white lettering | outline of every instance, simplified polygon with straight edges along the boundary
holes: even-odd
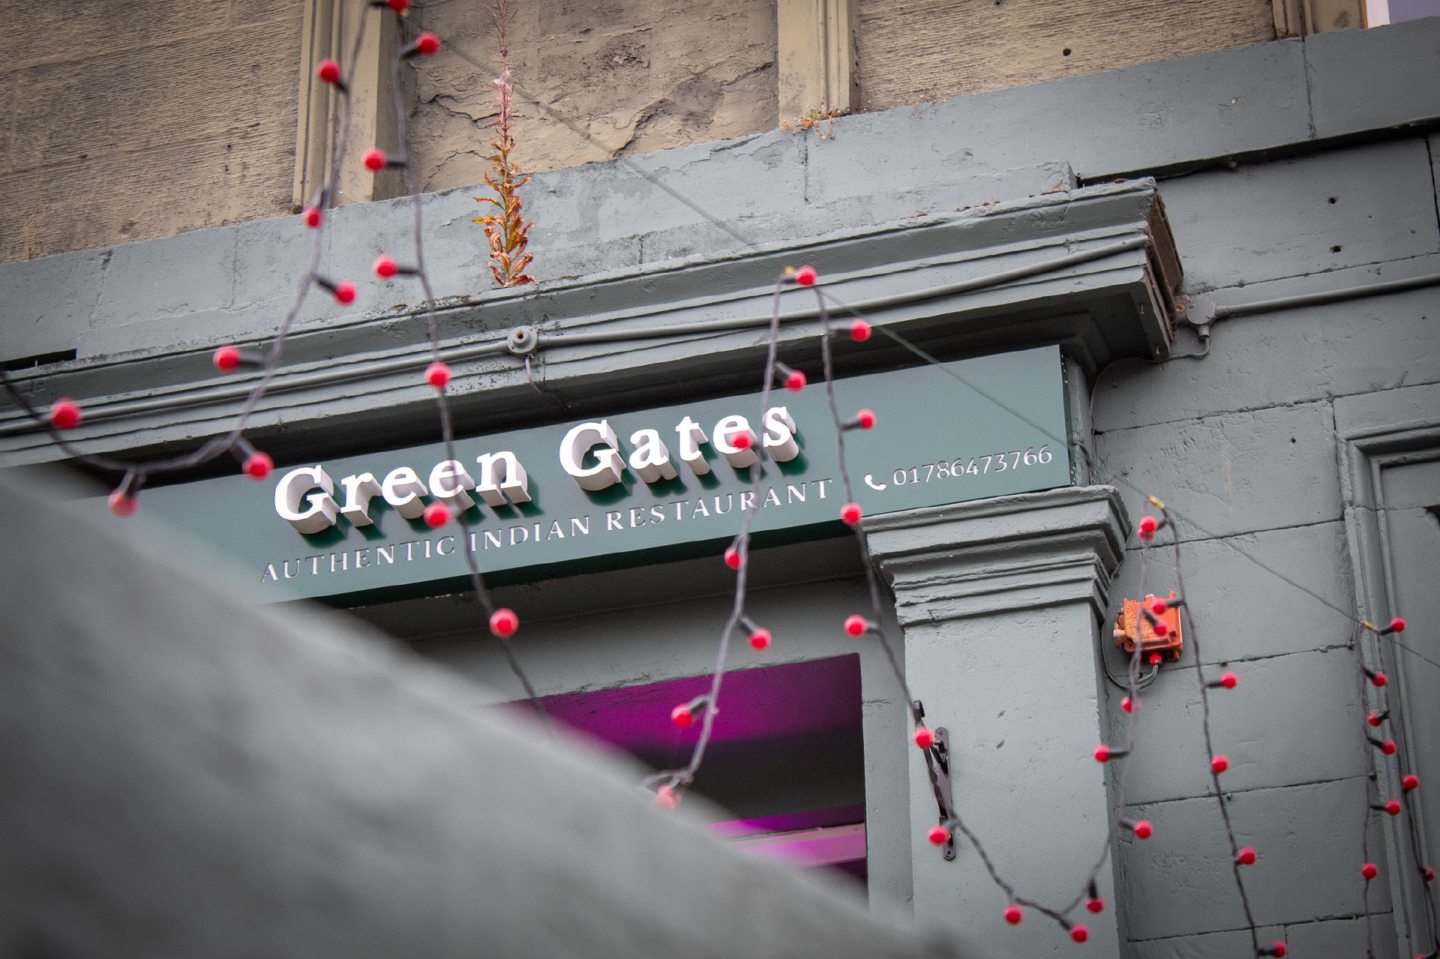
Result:
[[[671,462],[669,450],[661,439],[659,432],[653,429],[642,429],[631,435],[630,442],[635,448],[628,460],[630,466],[648,485],[664,480],[672,480],[676,478],[677,472]]]
[[[559,455],[562,468],[579,483],[582,489],[593,492],[602,490],[619,483],[624,464],[617,450],[618,439],[607,421],[581,423],[569,430],[562,441]],[[588,452],[593,452],[597,462],[594,466],[586,467],[581,463]],[[599,449],[592,449],[601,444],[605,444]]]
[[[795,422],[786,407],[772,407],[765,412],[763,419],[764,436],[763,445],[767,455],[776,462],[787,462],[796,458],[800,453],[800,449],[794,438],[795,434]]]
[[[313,534],[335,525],[338,508],[333,498],[334,483],[321,466],[311,467],[301,467],[286,473],[276,486],[274,501],[277,514],[289,522],[302,534]],[[318,485],[324,492],[310,493]],[[309,505],[301,509],[302,500]]]
[[[713,444],[714,448],[724,456],[733,468],[742,469],[750,467],[758,461],[758,456],[755,451],[756,439],[746,418],[739,415],[731,415],[721,419],[715,426]],[[737,437],[747,437],[748,441],[744,447],[737,444]]]
[[[368,512],[370,500],[381,495],[381,489],[373,474],[367,472],[342,478],[341,485],[345,493],[344,501],[339,511],[356,527],[372,526],[373,522]]]
[[[462,512],[470,508],[474,501],[466,491],[475,488],[475,482],[462,464],[456,460],[445,460],[434,466],[429,475],[429,485],[431,494],[457,512]]]
[[[426,495],[428,491],[414,470],[406,465],[391,471],[385,478],[382,484],[382,497],[406,519],[416,519],[423,514],[425,506],[420,497]]]
[[[532,501],[528,489],[528,474],[512,451],[502,451],[477,457],[482,477],[475,489],[489,506],[498,507],[507,505],[507,501],[517,504]]]
[[[708,442],[708,438],[703,429],[688,414],[676,427],[679,444],[679,454],[681,459],[697,477],[710,474],[711,469],[700,449],[700,444]]]

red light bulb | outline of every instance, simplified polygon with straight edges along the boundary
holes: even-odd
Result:
[[[868,622],[864,617],[857,614],[847,617],[844,623],[844,629],[851,636],[858,637],[865,633],[868,627]]]
[[[1164,614],[1168,608],[1168,604],[1166,600],[1161,598],[1153,598],[1150,608],[1152,613],[1158,616]]]
[[[1378,865],[1367,861],[1362,867],[1361,871],[1363,877],[1367,880],[1373,880],[1378,874]]]
[[[1426,883],[1430,883],[1434,881],[1436,873],[1434,868],[1430,866],[1426,866],[1422,868],[1422,878]]]
[[[807,384],[807,380],[806,376],[802,371],[796,370],[791,370],[787,375],[785,381],[785,385],[787,389],[793,392],[798,392],[804,389]]]
[[[853,526],[859,523],[863,516],[863,512],[858,503],[852,502],[847,502],[842,508],[840,514],[842,521],[848,525]]]
[[[1288,946],[1282,941],[1277,940],[1272,945],[1270,950],[1271,954],[1279,959],[1284,959],[1288,953]]]
[[[929,749],[935,743],[935,737],[933,731],[924,725],[920,725],[915,728],[913,736],[914,741],[917,746],[922,749]]]
[[[809,287],[815,284],[817,277],[817,273],[814,266],[804,265],[795,271],[794,278],[797,285]]]
[[[356,300],[357,290],[353,282],[347,281],[341,281],[335,285],[333,294],[336,301],[346,306]]]
[[[1148,663],[1153,666],[1158,666],[1162,661],[1162,655],[1158,653],[1151,653],[1148,658]]]
[[[1220,680],[1220,684],[1223,688],[1230,689],[1234,689],[1238,683],[1238,678],[1236,673],[1228,672],[1223,674]]]
[[[518,617],[514,611],[508,608],[499,608],[491,615],[489,624],[492,634],[498,637],[507,638],[514,635],[519,625]]]
[[[749,643],[752,648],[758,651],[762,651],[771,646],[772,636],[769,630],[762,628],[757,628],[749,635]]]
[[[437,361],[432,363],[426,368],[425,379],[428,384],[437,389],[442,389],[449,384],[451,377],[451,371],[447,364]]]
[[[440,50],[441,43],[440,38],[435,33],[427,31],[419,35],[415,42],[416,49],[424,56],[432,56]]]
[[[1103,899],[1098,897],[1094,897],[1087,900],[1086,907],[1089,912],[1096,914],[1103,912],[1105,904]]]
[[[1158,521],[1154,516],[1143,516],[1137,527],[1137,532],[1140,538],[1146,540],[1152,539],[1159,527]]]
[[[1101,744],[1094,749],[1093,754],[1095,761],[1102,764],[1107,763],[1111,757],[1110,748],[1105,744]]]
[[[1384,721],[1383,717],[1376,711],[1371,711],[1367,718],[1367,721],[1370,726],[1378,728]]]
[[[871,324],[863,319],[857,319],[852,322],[850,330],[852,339],[857,342],[864,342],[870,339],[873,331]]]
[[[1153,834],[1153,826],[1151,822],[1147,820],[1140,820],[1135,823],[1133,830],[1134,834],[1138,839],[1145,840],[1149,839]]]
[[[1229,767],[1228,757],[1222,755],[1217,755],[1212,759],[1211,766],[1212,772],[1218,775],[1227,771]]]
[[[732,435],[731,440],[732,445],[738,449],[742,450],[749,449],[753,443],[753,439],[750,433],[741,431]]]
[[[426,525],[433,529],[441,528],[449,522],[451,515],[449,508],[443,503],[433,502],[425,508],[423,515]]]
[[[1257,859],[1257,855],[1255,849],[1248,847],[1240,849],[1236,860],[1243,865],[1253,865]]]
[[[1389,625],[1389,631],[1397,633],[1404,632],[1407,626],[1406,619],[1399,617],[1394,617]]]
[[[672,723],[677,727],[681,729],[686,729],[692,726],[695,718],[693,712],[688,704],[681,704],[672,709],[671,716]]]
[[[1380,744],[1380,748],[1383,754],[1388,755],[1393,755],[1396,753],[1398,748],[1396,743],[1393,739],[1389,739]]]
[[[316,76],[324,83],[333,85],[339,83],[341,79],[341,69],[338,63],[332,59],[324,59],[317,65]]]
[[[241,351],[233,345],[226,345],[215,350],[212,357],[213,364],[220,372],[232,372],[240,367],[241,359]]]
[[[319,207],[311,206],[305,208],[302,212],[302,218],[307,227],[314,229],[320,226],[322,219],[322,213]]]
[[[371,149],[364,154],[363,159],[363,163],[365,167],[373,172],[378,172],[385,167],[387,160],[385,153],[381,150],[377,149]]]
[[[1376,687],[1385,687],[1388,683],[1388,678],[1383,671],[1380,671],[1375,673],[1371,680]]]
[[[927,836],[928,840],[933,844],[938,846],[943,845],[949,840],[949,831],[942,825],[937,824],[929,829]]]
[[[871,429],[875,426],[876,420],[876,415],[873,410],[867,408],[863,408],[856,414],[856,420],[861,428],[865,430]]]
[[[72,429],[78,426],[82,420],[82,410],[78,403],[69,398],[60,398],[50,407],[49,418],[51,423],[57,430],[65,430]]]
[[[1082,923],[1076,923],[1070,931],[1070,936],[1073,941],[1077,943],[1085,943],[1088,939],[1088,928]]]
[[[1412,791],[1420,786],[1420,780],[1418,776],[1413,774],[1408,774],[1402,778],[1402,789],[1407,792]]]
[[[727,547],[723,555],[725,565],[732,570],[739,570],[742,565],[742,557],[740,553],[734,546]]]
[[[1003,914],[1005,920],[1008,924],[1015,925],[1019,924],[1023,918],[1023,912],[1019,906],[1011,904],[1006,907]]]
[[[1168,625],[1162,620],[1154,622],[1152,629],[1155,635],[1162,638],[1167,636],[1169,631]]]
[[[120,490],[116,490],[108,497],[108,505],[111,512],[118,517],[129,517],[136,511],[138,504],[136,498]]]
[[[1400,802],[1392,799],[1384,804],[1384,811],[1391,816],[1398,816],[1402,810],[1402,806]]]
[[[1126,713],[1132,713],[1136,705],[1136,704],[1129,696],[1122,698],[1121,705],[1122,710]]]
[[[257,481],[262,480],[269,476],[274,467],[273,459],[266,453],[259,451],[255,451],[247,457],[243,464],[243,470],[247,476]]]
[[[374,271],[379,277],[387,279],[395,276],[398,270],[398,265],[395,259],[391,256],[382,254],[375,261],[373,267]]]

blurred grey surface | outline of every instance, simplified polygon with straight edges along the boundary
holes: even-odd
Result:
[[[480,690],[331,615],[312,609],[258,609],[202,574],[208,562],[114,522],[84,520],[53,503],[55,490],[0,476],[0,611],[0,955],[15,957],[548,956],[950,956],[955,947],[869,913],[852,893],[776,864],[742,856],[680,815],[655,809],[636,785],[640,774],[484,705]]]

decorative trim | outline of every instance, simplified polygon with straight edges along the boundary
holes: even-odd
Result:
[[[545,394],[538,409],[574,413],[669,403],[748,389],[765,345],[756,325],[769,317],[774,280],[786,266],[812,258],[836,265],[824,288],[838,302],[862,306],[877,329],[891,328],[944,359],[1058,343],[1082,369],[1092,370],[1120,356],[1163,357],[1171,344],[1174,266],[1156,251],[1174,247],[1154,209],[1160,200],[1152,180],[1026,198],[992,208],[841,233],[802,245],[787,242],[749,253],[650,265],[547,285],[537,291],[494,291],[440,311],[441,348],[455,367],[453,407],[459,424],[484,423],[487,430],[519,427],[537,417],[537,388]],[[252,433],[277,457],[291,448],[312,455],[329,422],[370,414],[371,445],[412,443],[434,429],[433,394],[417,375],[429,353],[423,336],[407,333],[395,347],[397,329],[420,329],[421,314],[408,310],[294,330],[287,342],[287,366],[252,418]],[[88,416],[74,438],[96,452],[153,448],[206,435],[222,422],[248,383],[215,378],[207,346],[96,362],[84,360],[16,378],[41,403],[65,394],[84,402]],[[11,465],[59,458],[50,438],[15,410],[0,411],[0,460]],[[813,298],[798,290],[785,294],[781,357],[793,365],[817,360]],[[880,334],[862,350],[847,343],[838,350],[839,370],[854,373],[911,365],[915,358]],[[542,345],[529,364],[504,350],[512,330],[534,328]],[[626,342],[625,336],[644,330],[646,339]]]
[[[856,65],[856,30],[859,0],[779,0],[777,11],[777,42],[779,115],[783,122],[830,113],[848,113],[859,106],[859,89]]]
[[[326,170],[333,154],[337,123],[338,98],[330,87],[317,79],[316,70],[322,60],[336,56],[340,23],[339,0],[315,0],[306,5],[302,27],[296,155],[292,201],[296,208],[312,203],[324,183]]]
[[[1098,622],[1105,613],[1110,579],[1122,560],[1129,524],[1118,490],[1107,486],[1066,488],[878,516],[865,520],[872,558],[895,587],[897,617],[903,626],[1088,601]]]
[[[1354,576],[1356,609],[1361,618],[1380,622],[1394,614],[1394,582],[1382,474],[1385,468],[1440,457],[1440,385],[1423,385],[1337,401],[1337,424],[1342,493],[1344,497],[1346,533]],[[1406,827],[1396,820],[1383,823],[1392,890],[1400,890],[1393,913],[1400,951],[1406,954],[1433,940],[1434,931],[1427,929],[1427,905],[1413,880],[1420,866],[1414,860]],[[1388,653],[1376,637],[1361,631],[1362,650],[1371,668],[1384,668],[1399,677],[1409,666],[1404,657]],[[1394,764],[1385,764],[1390,780],[1381,787],[1397,795],[1402,791]],[[1407,798],[1411,817],[1423,822],[1422,798],[1418,792]],[[1366,684],[1367,709],[1379,706],[1372,687]],[[1402,708],[1400,716],[1405,741],[1414,741]]]

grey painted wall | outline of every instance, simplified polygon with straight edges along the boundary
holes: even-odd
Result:
[[[1239,49],[835,121],[835,139],[770,134],[540,175],[530,189],[538,273],[545,280],[734,253],[740,244],[648,184],[641,173],[662,179],[738,230],[765,243],[796,244],[833,230],[953,210],[1129,173],[1157,173],[1187,275],[1185,292],[1200,301],[1240,304],[1440,272],[1436,185],[1440,169],[1440,19]],[[1159,495],[1194,523],[1181,524],[1188,587],[1207,664],[1229,664],[1242,684],[1217,700],[1216,742],[1231,758],[1236,828],[1262,855],[1247,875],[1266,938],[1285,937],[1295,956],[1363,954],[1359,832],[1364,807],[1361,715],[1346,620],[1235,552],[1237,546],[1343,608],[1354,603],[1335,426],[1338,408],[1440,380],[1439,296],[1433,287],[1219,321],[1204,359],[1120,360],[1091,382],[1096,466],[1089,481],[1119,486],[1131,518],[1145,512],[1143,494]],[[75,348],[83,363],[257,334],[272,326],[300,276],[304,228],[276,219],[106,250],[0,265],[10,321],[0,337],[7,358]],[[1156,839],[1118,846],[1128,954],[1139,959],[1243,954],[1242,924],[1198,739],[1198,692],[1191,672],[1167,667],[1148,693],[1129,813],[1156,821]],[[724,600],[699,571],[699,585],[675,585],[655,609],[621,608],[634,574],[580,587],[581,607],[565,584],[539,585],[516,601],[553,611],[522,648],[528,667],[552,691],[703,672]],[[900,720],[882,696],[866,729],[878,898],[911,899],[908,851],[909,831],[903,798],[904,764],[882,745]],[[443,297],[470,299],[488,283],[468,192],[426,197],[430,257]],[[409,214],[397,203],[378,203],[339,210],[330,253],[361,271]],[[777,646],[778,657],[820,655],[821,638],[805,621],[812,602],[853,594],[853,578],[818,589],[782,586],[756,600],[793,622],[794,645]],[[504,685],[504,669],[484,648],[455,636],[421,643],[439,659]],[[1368,897],[1382,956],[1395,953],[1384,872]],[[659,615],[684,624],[662,648],[633,640],[634,632]],[[1110,597],[1135,594],[1139,568],[1132,549]],[[315,299],[304,314],[307,325],[345,320],[347,314]],[[1119,699],[1109,686],[1100,714],[1066,721],[1116,723]],[[364,284],[361,311],[395,299]],[[615,660],[594,674],[594,635]],[[1055,717],[1016,719],[1032,735]],[[578,625],[592,601],[606,612]]]

